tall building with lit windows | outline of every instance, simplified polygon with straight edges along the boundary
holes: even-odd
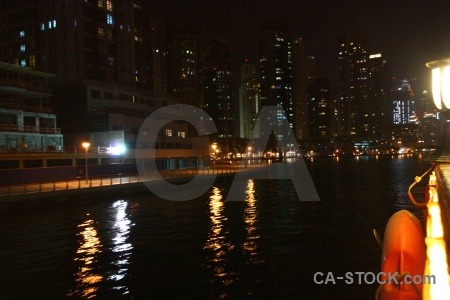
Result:
[[[200,44],[200,40],[197,26],[191,25],[179,24],[167,18],[165,26],[165,59],[166,63],[167,93],[175,96],[181,99],[182,103],[200,107],[200,53],[201,49]]]
[[[339,118],[339,134],[345,136],[350,136],[355,140],[365,140],[369,138],[370,133],[369,116],[370,112],[369,103],[369,76],[368,63],[369,57],[367,36],[363,34],[347,37],[343,36],[338,38],[338,72],[339,80],[338,84]]]
[[[389,64],[388,63],[381,53],[369,55],[368,65],[369,83],[368,81],[369,92],[368,96],[369,106],[369,139],[374,142],[388,138],[387,133],[392,123],[392,114],[390,98],[391,85]]]
[[[317,70],[315,56],[307,55],[305,46],[302,37],[294,40],[292,44],[293,56],[293,66],[292,70],[293,80],[293,93],[292,91],[294,110],[294,132],[297,139],[305,139],[309,137],[309,128],[307,100],[307,87],[317,79]]]
[[[16,1],[0,0],[0,61],[57,75],[48,83],[52,90],[51,106],[57,115],[66,146],[80,145],[80,138],[95,136],[100,138],[91,140],[91,145],[102,147],[120,143],[128,148],[134,148],[138,132],[143,121],[154,110],[165,105],[182,102],[179,98],[152,93],[156,89],[163,92],[167,91],[166,63],[166,50],[162,56],[152,54],[159,50],[156,38],[155,25],[145,15],[150,2],[138,0],[37,0],[33,1],[21,0]],[[173,49],[182,44],[182,39],[177,31],[173,31],[173,38],[170,42]],[[187,67],[184,73],[178,73],[180,81],[199,74]],[[180,89],[181,93],[175,93],[176,97],[190,94],[184,89]],[[195,97],[189,99],[198,100],[198,82]],[[187,132],[179,138],[190,137]],[[192,54],[185,51],[184,58]],[[167,146],[176,148],[179,143],[172,145]]]
[[[22,0],[16,1],[8,1],[2,0],[0,4],[0,35],[2,43],[0,50],[0,60],[5,62],[56,74],[56,81],[70,81],[84,79],[88,79],[150,89],[151,79],[151,73],[148,68],[150,47],[148,40],[149,29],[148,22],[143,14],[143,1],[109,0],[31,1]]]
[[[213,40],[208,43],[205,50],[205,56],[201,73],[202,79],[202,107],[210,116],[216,125],[218,131],[215,135],[219,140],[219,142],[223,148],[222,150],[228,152],[233,150],[232,146],[232,140],[234,136],[235,123],[232,93],[233,88],[232,83],[232,71],[230,45],[227,41]]]
[[[260,65],[261,101],[261,106],[279,106],[283,108],[291,129],[293,132],[295,119],[294,114],[293,92],[292,63],[292,44],[289,27],[287,24],[279,22],[268,22],[263,25],[263,29],[262,38],[260,42]]]
[[[331,130],[331,123],[332,119],[331,115],[332,111],[331,107],[332,101],[332,87],[329,79],[322,78],[318,78],[313,83],[308,86],[307,93],[308,130],[310,139],[326,138],[330,138],[332,133]]]
[[[409,83],[408,80],[403,80],[400,87],[396,89],[393,93],[393,124],[396,125],[406,124],[410,123],[410,119],[414,113],[414,95]]]
[[[254,127],[261,108],[260,89],[260,84],[258,78],[257,68],[256,64],[248,62],[246,59],[241,68],[241,81],[239,89],[240,121],[240,136],[247,139],[254,138],[258,129]]]

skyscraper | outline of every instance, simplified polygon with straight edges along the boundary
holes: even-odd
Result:
[[[142,65],[148,61],[145,55],[150,47],[146,38],[148,30],[145,19],[142,15],[142,3],[138,0],[134,0],[132,4],[124,0],[109,0],[87,1],[78,0],[66,1],[1,1],[0,17],[3,25],[0,30],[3,45],[0,49],[0,60],[6,62],[28,67],[58,75],[55,80],[60,82],[72,80],[89,79],[131,86],[139,86],[143,88],[149,88],[150,82],[150,72]]]
[[[297,139],[303,139],[308,138],[308,130],[309,126],[308,119],[307,96],[307,91],[308,85],[312,83],[317,77],[317,70],[314,56],[307,56],[305,46],[302,38],[294,40],[292,44],[293,56],[293,66],[292,70],[293,82],[293,90],[292,90],[294,110],[294,132]]]
[[[292,131],[294,127],[294,107],[292,91],[293,82],[292,75],[292,50],[291,39],[288,25],[280,22],[270,22],[263,25],[262,39],[260,43],[260,69],[261,91],[261,102],[262,106],[279,106],[283,108]]]
[[[223,140],[223,144],[227,152],[232,150],[230,141],[234,136],[234,123],[235,125],[232,96],[232,83],[231,60],[230,46],[228,42],[217,40],[208,42],[205,53],[204,65],[201,72],[202,80],[202,107],[212,118],[218,129],[217,137]]]
[[[191,25],[178,24],[167,19],[165,38],[167,74],[167,93],[175,96],[181,99],[182,103],[200,107],[200,41],[197,26]]]
[[[369,138],[369,112],[368,85],[369,79],[368,62],[369,58],[367,36],[362,34],[349,37],[339,37],[338,43],[339,73],[339,80],[338,85],[340,115],[339,134],[346,136],[350,136],[356,140],[364,140]]]
[[[388,64],[386,60],[382,56],[379,52],[378,54],[373,54],[369,56],[368,65],[368,83],[369,91],[368,89],[369,112],[369,138],[373,141],[381,140],[387,138],[386,134],[392,123],[391,115],[392,117],[391,104],[389,100],[390,94],[390,80]]]
[[[330,138],[331,134],[331,113],[332,91],[330,81],[323,78],[316,79],[308,88],[307,93],[308,123],[309,138]]]
[[[414,113],[414,95],[409,83],[408,80],[403,80],[399,88],[393,92],[393,124],[396,125],[406,124],[410,123],[410,118]]]
[[[240,122],[241,126],[240,131],[240,136],[247,139],[254,137],[256,137],[257,128],[254,128],[261,107],[260,90],[260,84],[258,80],[257,69],[256,64],[250,63],[246,60],[241,68],[241,82],[239,90],[240,104]]]
[[[152,67],[152,51],[155,47],[154,28],[144,15],[148,2],[137,0],[117,0],[19,1],[15,2],[0,0],[0,16],[1,20],[0,35],[2,42],[0,49],[0,60],[42,71],[55,74],[50,84],[53,96],[52,107],[57,114],[65,142],[72,146],[79,143],[79,138],[96,134],[102,137],[102,142],[96,146],[108,145],[119,141],[128,148],[134,148],[137,134],[144,119],[157,108],[178,101],[167,97],[156,96],[149,91],[154,87]],[[187,71],[186,77],[193,74]]]

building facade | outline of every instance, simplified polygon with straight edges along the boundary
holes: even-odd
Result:
[[[55,75],[46,73],[15,65],[4,63],[0,63],[0,153],[54,152],[63,150],[63,136],[59,127],[57,127],[56,116],[50,106],[51,96],[47,81]]]
[[[307,96],[308,118],[308,130],[310,139],[320,139],[330,138],[332,134],[331,129],[332,128],[331,123],[332,118],[331,115],[332,111],[331,107],[332,97],[332,90],[330,80],[320,78],[315,80],[312,84],[308,86]]]
[[[254,128],[259,113],[261,108],[260,87],[259,78],[256,64],[251,63],[246,60],[241,68],[241,82],[239,90],[240,104],[240,136],[247,139],[256,137],[257,128]]]
[[[294,114],[292,64],[292,45],[289,27],[287,24],[279,22],[270,22],[263,25],[263,29],[262,38],[260,44],[260,62],[259,67],[260,71],[261,93],[261,106],[279,106],[283,108],[291,129],[294,130],[294,125],[295,119]]]
[[[345,136],[349,136],[356,140],[363,140],[368,139],[370,131],[369,113],[369,101],[368,97],[369,91],[369,76],[368,63],[369,57],[367,35],[354,35],[349,37],[341,36],[338,41],[338,72],[339,80],[338,84],[339,102],[339,134]]]

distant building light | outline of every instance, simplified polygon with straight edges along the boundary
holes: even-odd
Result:
[[[381,53],[377,53],[379,54],[373,54],[369,56],[369,59],[375,58],[379,58],[382,57]]]

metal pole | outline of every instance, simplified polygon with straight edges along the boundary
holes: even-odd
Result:
[[[86,179],[86,183],[88,183],[88,149],[86,146],[85,151],[85,167]]]

